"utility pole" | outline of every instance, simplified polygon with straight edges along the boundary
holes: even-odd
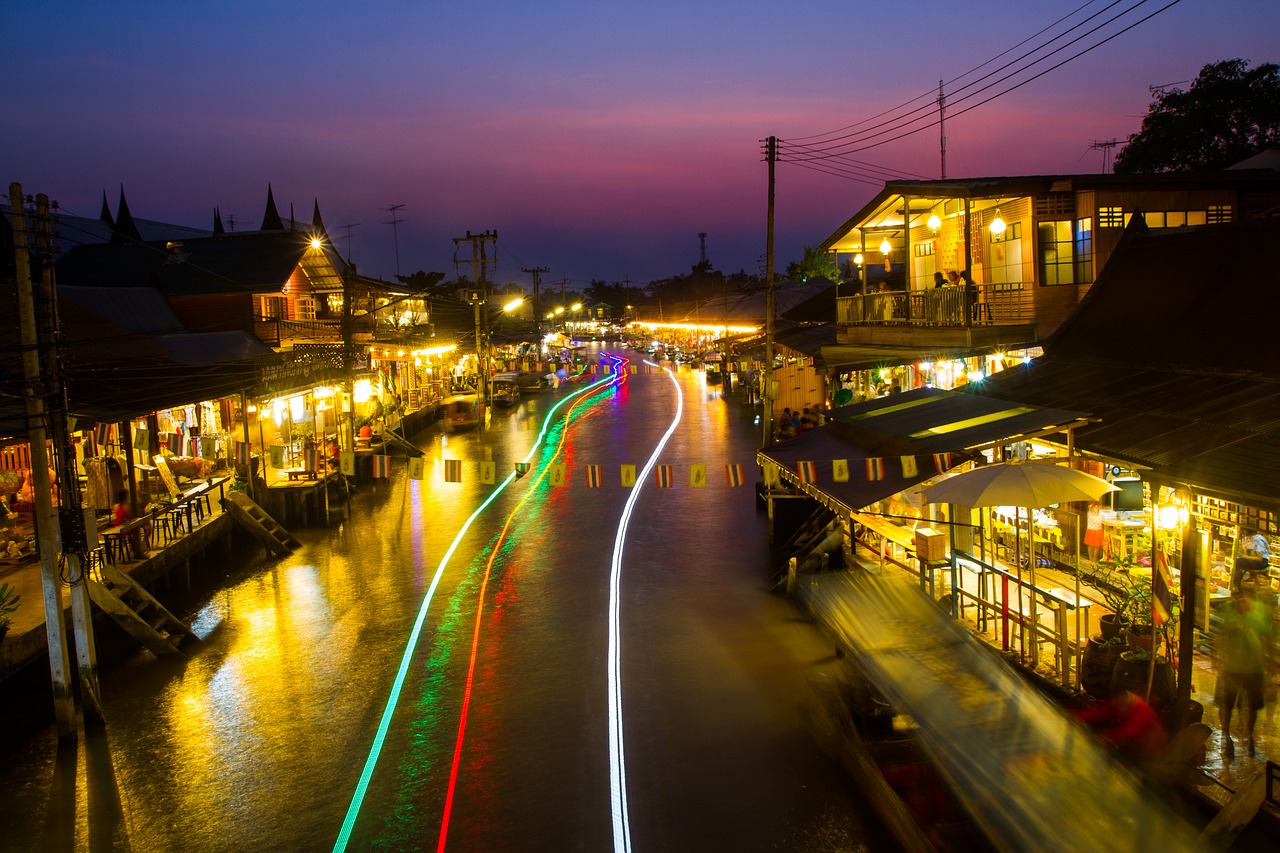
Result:
[[[775,167],[777,156],[777,137],[771,136],[766,139],[766,159],[768,166],[766,253],[766,332],[765,359],[762,373],[763,383],[761,391],[764,415],[763,420],[763,446],[769,445],[773,426],[774,381],[773,377],[774,361],[775,274],[774,269]]]
[[[37,539],[40,556],[42,586],[48,649],[58,735],[62,738],[74,737],[76,729],[75,708],[57,562],[58,537],[53,518],[44,422],[43,383],[39,361],[34,284],[31,275],[22,185],[10,183],[10,199],[15,251],[15,267],[19,315],[19,326],[25,384],[24,397],[31,456]]]
[[[946,179],[947,172],[946,167],[946,147],[945,124],[945,105],[944,82],[939,80],[939,93],[937,101],[939,108],[940,152],[941,159],[940,176],[942,180]]]
[[[36,195],[38,231],[38,259],[41,283],[36,336],[43,342],[40,358],[48,379],[48,414],[49,434],[59,485],[58,527],[62,557],[66,564],[66,576],[71,600],[79,682],[87,714],[102,719],[95,639],[92,621],[92,607],[85,576],[89,555],[85,510],[82,505],[78,467],[68,425],[67,399],[62,361],[62,339],[54,273],[54,243],[49,199],[43,194]]]
[[[543,267],[538,267],[534,268],[521,268],[523,272],[530,273],[533,277],[533,307],[534,329],[536,340],[540,348],[541,342],[541,318],[542,320],[540,297],[540,277],[541,273],[549,272],[549,268]]]
[[[488,231],[474,235],[468,230],[464,238],[453,238],[454,245],[465,242],[470,244],[472,253],[471,259],[473,288],[468,295],[474,307],[477,360],[479,364],[478,400],[482,409],[480,423],[484,423],[483,409],[486,403],[489,378],[489,351],[487,321],[487,303],[488,293],[487,270],[489,264],[496,264],[497,231]],[[487,246],[491,241],[494,245],[494,258],[488,258]]]
[[[405,204],[393,204],[380,209],[391,214],[391,219],[383,224],[390,224],[393,228],[393,243],[395,254],[395,266],[397,278],[400,274],[399,260],[398,253],[398,224],[406,220],[397,217],[397,211],[404,208]]]

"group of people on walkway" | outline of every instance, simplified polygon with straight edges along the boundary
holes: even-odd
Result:
[[[775,440],[780,441],[795,437],[799,433],[822,426],[824,419],[821,410],[816,407],[804,407],[801,412],[795,412],[787,406],[779,417],[774,433]]]

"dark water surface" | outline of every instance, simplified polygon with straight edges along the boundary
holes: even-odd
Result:
[[[343,524],[293,531],[304,546],[292,556],[227,567],[229,583],[190,608],[196,631],[204,639],[184,662],[157,661],[145,653],[106,668],[102,679],[108,723],[60,750],[50,727],[10,745],[0,772],[0,850],[332,850],[429,850],[528,850],[881,850],[890,848],[841,766],[817,746],[807,726],[811,680],[830,666],[831,648],[785,599],[770,592],[766,522],[754,503],[756,428],[740,394],[726,400],[696,372],[641,371],[583,397],[566,432],[561,422],[545,433],[529,474],[507,486],[473,522],[439,570],[464,521],[496,488],[480,482],[480,461],[491,460],[500,484],[539,439],[544,414],[590,379],[525,399],[480,433],[452,436],[424,432],[425,479],[413,481],[398,458],[391,479],[360,489]],[[619,568],[613,565],[615,535],[633,489],[619,485],[621,465],[643,467],[677,412],[679,384],[684,414],[658,462],[672,465],[672,487],[657,488],[652,473],[639,483]],[[618,686],[610,684],[611,575],[616,581]],[[443,459],[462,459],[463,483],[445,483]],[[725,464],[742,463],[747,484],[728,487]],[[693,464],[706,465],[706,486],[689,485]],[[602,486],[587,488],[587,465],[600,465]],[[551,461],[564,464],[564,485],[552,485]],[[610,712],[620,714],[619,737],[611,739]],[[620,744],[621,766],[611,765],[610,743]]]

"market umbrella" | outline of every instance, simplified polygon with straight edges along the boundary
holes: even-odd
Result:
[[[924,500],[929,503],[949,503],[972,507],[1009,506],[1026,508],[1028,517],[1028,561],[1031,571],[1031,586],[1035,587],[1035,568],[1032,515],[1034,509],[1060,503],[1080,501],[1095,502],[1107,493],[1118,489],[1106,480],[1076,469],[1052,463],[1015,461],[985,465],[941,480],[923,490]],[[1077,554],[1075,589],[1077,625],[1077,639],[1079,635],[1079,575]],[[1031,618],[1034,625],[1036,619],[1036,596],[1031,594]],[[1019,572],[1019,598],[1021,598],[1021,561],[1016,549],[1015,556]],[[1019,542],[1015,522],[1015,546]]]

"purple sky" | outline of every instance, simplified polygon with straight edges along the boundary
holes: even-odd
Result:
[[[789,140],[836,130],[932,92],[1075,11],[1057,33],[1107,4],[913,0],[880,4],[811,0],[512,3],[147,3],[124,0],[114,3],[6,4],[0,18],[9,37],[5,132],[0,138],[1,179],[50,196],[71,213],[96,217],[105,189],[113,207],[123,183],[133,216],[209,228],[214,207],[251,230],[260,224],[269,181],[281,213],[308,220],[316,197],[339,251],[349,251],[363,273],[390,278],[397,266],[388,206],[397,204],[399,270],[453,272],[454,237],[497,230],[497,282],[529,283],[521,267],[549,267],[542,281],[646,281],[685,272],[699,260],[698,232],[707,232],[707,257],[720,271],[758,271],[765,248],[766,172],[760,140],[770,134]],[[1280,60],[1280,4],[1274,0],[1182,0],[1139,26],[1039,79],[947,123],[948,177],[1102,171],[1103,154],[1089,144],[1134,133],[1151,100],[1149,86],[1190,81],[1206,63],[1238,57],[1256,64]],[[836,178],[784,162],[777,165],[777,269],[829,235],[882,186]],[[898,172],[938,178],[938,132],[934,129],[853,156]],[[1169,0],[1121,0],[1113,12],[1137,5],[1137,10],[1057,56],[1056,62],[1169,4]]]

